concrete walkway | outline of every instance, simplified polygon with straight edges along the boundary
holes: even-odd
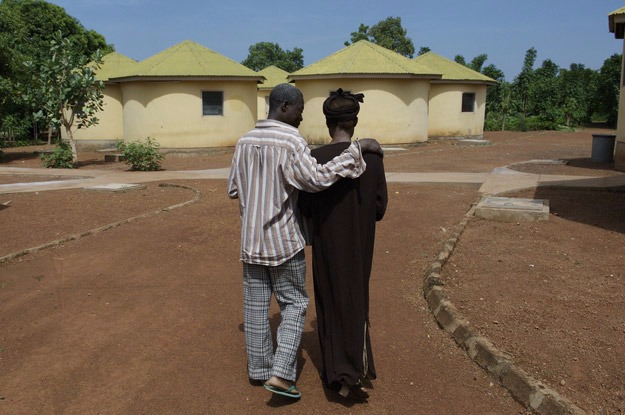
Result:
[[[82,170],[35,168],[0,167],[0,175],[21,175],[64,177],[60,180],[41,181],[4,184],[0,185],[0,194],[82,188],[111,184],[136,184],[157,181],[199,179],[227,179],[229,168],[200,170],[141,172],[113,170]],[[531,174],[515,171],[506,167],[494,168],[490,173],[408,173],[386,172],[387,182],[411,183],[472,184],[481,185],[479,193],[483,195],[496,195],[511,191],[543,186],[585,188],[605,188],[625,186],[625,175],[597,177]]]

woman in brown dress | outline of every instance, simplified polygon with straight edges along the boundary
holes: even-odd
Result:
[[[343,396],[365,399],[369,396],[362,386],[363,379],[375,379],[376,375],[369,333],[369,283],[372,265],[376,222],[383,218],[387,203],[387,191],[382,156],[368,152],[364,156],[366,171],[357,179],[342,179],[324,191],[314,194],[300,192],[300,211],[312,224],[312,258],[316,312],[323,367],[321,376],[325,386]],[[339,89],[324,102],[323,110],[332,140],[329,144],[313,150],[312,154],[321,165],[330,160],[349,146],[357,124],[360,105],[364,98],[363,94],[351,94]]]

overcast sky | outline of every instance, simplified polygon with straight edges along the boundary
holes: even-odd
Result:
[[[250,46],[261,41],[277,43],[286,51],[298,47],[302,49],[306,66],[339,50],[361,23],[371,26],[388,17],[401,17],[403,26],[418,52],[420,47],[426,46],[436,53],[453,60],[456,55],[463,55],[467,61],[482,53],[489,55],[485,65],[492,64],[503,70],[509,82],[520,72],[525,52],[533,46],[538,52],[536,68],[546,59],[552,59],[558,66],[568,68],[571,63],[579,63],[593,69],[599,69],[605,60],[615,53],[621,53],[623,41],[615,39],[608,29],[608,14],[625,5],[625,0],[449,0],[430,1],[408,0],[314,0],[302,1],[264,0],[51,0],[88,28],[97,31],[113,44],[118,52],[136,60],[142,60],[185,40],[191,40],[239,62],[247,57]]]

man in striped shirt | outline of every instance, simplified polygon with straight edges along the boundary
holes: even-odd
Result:
[[[257,122],[256,127],[237,142],[232,162],[228,183],[229,198],[238,198],[241,218],[241,247],[240,258],[243,264],[244,326],[248,359],[248,373],[251,380],[264,382],[264,387],[274,393],[298,399],[302,393],[295,387],[297,354],[302,334],[308,301],[305,283],[304,237],[301,230],[297,207],[298,191],[317,192],[327,188],[342,177],[355,178],[364,172],[366,165],[361,152],[382,152],[378,142],[370,138],[356,141],[341,154],[326,164],[320,166],[311,155],[306,141],[298,132],[304,106],[303,95],[293,85],[284,83],[275,87],[269,97],[270,108],[268,118]],[[272,293],[276,298],[281,310],[281,322],[277,331],[277,347],[274,353],[269,320],[269,309]]]

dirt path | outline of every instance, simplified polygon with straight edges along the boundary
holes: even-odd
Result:
[[[167,414],[332,413],[399,414],[523,414],[527,411],[470,359],[435,322],[421,293],[424,273],[440,251],[451,231],[478,198],[478,185],[390,184],[388,216],[379,224],[372,282],[372,339],[379,376],[367,404],[344,403],[322,389],[318,375],[319,353],[316,336],[314,307],[309,308],[301,354],[298,384],[305,396],[297,403],[286,402],[247,382],[242,322],[237,205],[226,197],[224,180],[179,180],[174,182],[200,191],[200,201],[156,215],[159,209],[193,199],[193,190],[150,183],[146,189],[108,195],[79,189],[10,195],[11,207],[0,211],[0,234],[0,256],[139,215],[137,220],[1,264],[0,273],[0,412],[10,414]],[[513,354],[520,365],[591,413],[624,411],[622,389],[623,358],[617,348],[625,339],[625,326],[619,311],[623,309],[622,266],[625,251],[621,193],[616,193],[608,206],[602,192],[539,194],[550,198],[553,215],[548,222],[515,225],[471,220],[446,268],[448,293],[476,329],[493,338],[497,346]],[[493,146],[465,148],[440,142],[385,157],[386,171],[451,171],[486,172],[495,167],[530,159],[567,158],[573,161],[567,166],[550,166],[563,174],[619,174],[610,167],[588,164],[590,144],[588,133],[547,135],[493,134]],[[198,158],[166,159],[167,170],[228,167],[228,153]],[[6,165],[37,166],[38,160],[16,155]],[[93,161],[80,168],[124,169],[123,164],[103,165]],[[599,206],[607,206],[608,219],[596,220]]]

